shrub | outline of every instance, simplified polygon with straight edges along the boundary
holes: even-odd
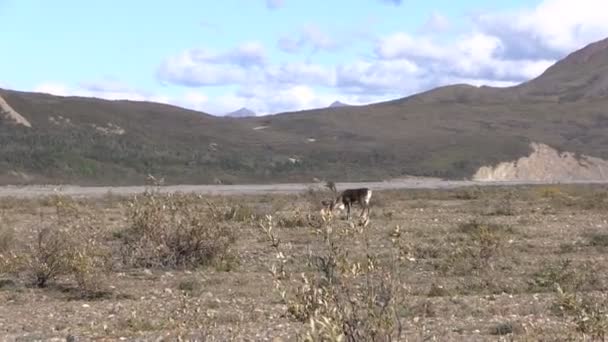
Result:
[[[512,324],[508,322],[504,323],[500,323],[495,326],[490,330],[490,334],[495,335],[501,336],[505,335],[512,334],[514,330]]]
[[[231,216],[218,213],[218,209],[200,206],[200,197],[177,194],[162,194],[152,191],[147,191],[141,195],[134,197],[128,204],[128,227],[119,234],[122,244],[122,254],[125,265],[135,267],[185,267],[190,268],[209,264],[214,261],[229,260],[230,247],[234,242],[236,237],[229,222],[224,221]]]
[[[567,292],[557,285],[556,289],[557,295],[554,305],[558,310],[566,316],[571,318],[576,327],[576,330],[583,335],[583,340],[587,340],[588,335],[594,341],[606,341],[608,334],[608,303],[604,294],[601,298],[595,298],[585,295],[582,298],[573,293]]]
[[[302,195],[308,203],[310,209],[316,211],[321,210],[323,207],[322,201],[330,201],[335,198],[336,194],[332,188],[329,183],[324,186],[326,187],[320,189],[312,186],[308,187],[308,188]],[[333,189],[335,189],[335,185],[333,185]]]
[[[4,254],[3,253],[10,250],[15,242],[15,234],[13,229],[1,223],[0,224],[0,254]]]
[[[198,279],[194,277],[190,277],[190,278],[180,281],[178,285],[178,289],[191,295],[196,295],[200,294],[203,288],[203,286],[202,282]]]
[[[589,245],[596,247],[608,247],[608,234],[604,233],[594,233],[596,234],[591,234],[589,238]]]
[[[278,226],[282,228],[292,228],[305,227],[310,223],[310,218],[306,217],[298,208],[294,211],[290,212],[287,214],[278,215],[277,222]]]
[[[602,190],[597,190],[599,191],[594,191],[588,194],[585,194],[578,199],[575,203],[576,207],[581,208],[587,210],[604,210],[608,209],[608,191]]]
[[[220,207],[213,204],[209,204],[213,219],[217,221],[222,221],[245,222],[254,220],[257,218],[257,214],[255,213],[254,209],[247,205],[241,204],[228,203]]]
[[[516,210],[515,201],[518,199],[513,191],[509,191],[496,200],[489,200],[486,205],[486,211],[484,214],[488,216],[512,216],[516,214]]]
[[[556,285],[567,290],[575,291],[584,286],[592,286],[597,280],[593,275],[593,271],[591,265],[585,265],[585,267],[573,267],[571,259],[563,259],[556,262],[544,262],[537,271],[532,274],[532,278],[529,283],[530,290],[535,291],[552,291]]]
[[[94,296],[100,291],[103,284],[102,279],[110,264],[110,249],[102,243],[103,232],[93,216],[81,208],[70,198],[61,196],[54,196],[49,199],[49,204],[55,207],[55,215],[39,226],[33,239],[25,242],[19,246],[15,245],[11,251],[4,256],[2,264],[4,269],[12,273],[25,275],[36,287],[46,287],[50,281],[60,276],[67,276],[72,278],[83,296]]]
[[[352,341],[399,340],[402,332],[402,323],[397,310],[402,306],[405,294],[404,289],[394,271],[397,267],[384,267],[377,262],[377,256],[368,250],[363,256],[358,257],[353,255],[356,250],[354,240],[368,229],[355,230],[351,227],[343,229],[327,224],[314,230],[315,236],[319,238],[319,245],[323,247],[309,256],[309,265],[313,271],[302,273],[299,278],[289,276],[285,268],[286,260],[290,258],[282,249],[271,216],[267,216],[265,221],[260,221],[260,226],[277,255],[277,259],[281,262],[280,266],[272,265],[271,271],[289,313],[296,320],[309,323],[308,328],[300,338],[305,341]]]

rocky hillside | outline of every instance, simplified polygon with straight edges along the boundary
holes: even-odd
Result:
[[[532,143],[533,152],[528,156],[520,158],[514,161],[502,162],[494,166],[486,166],[482,167],[473,175],[472,179],[478,181],[526,181],[526,180],[555,182],[562,181],[587,181],[608,180],[608,161],[603,159],[582,155],[578,156],[573,153],[567,152],[560,152],[544,144]]]
[[[27,127],[32,127],[28,120],[23,117],[22,115],[17,112],[0,96],[0,119],[2,123],[7,124],[12,124],[21,125]]]

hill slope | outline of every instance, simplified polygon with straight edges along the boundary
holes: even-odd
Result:
[[[86,184],[127,184],[142,183],[148,173],[164,177],[170,183],[311,181],[314,177],[339,180],[375,180],[410,175],[456,178],[470,177],[482,166],[518,159],[531,153],[530,142],[542,143],[557,149],[608,159],[608,98],[606,94],[608,75],[608,40],[603,40],[574,53],[556,64],[536,79],[511,88],[474,87],[465,85],[449,86],[397,100],[365,106],[338,107],[260,117],[234,118],[220,117],[160,104],[125,101],[108,101],[88,98],[66,97],[2,90],[0,96],[31,124],[31,128],[0,122],[0,183],[32,182],[64,182]]]

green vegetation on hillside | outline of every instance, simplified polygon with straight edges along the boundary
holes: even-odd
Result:
[[[68,97],[0,90],[0,96],[33,125],[31,129],[0,119],[0,184],[20,183],[141,184],[149,173],[164,178],[167,183],[228,183],[310,181],[315,178],[345,181],[379,180],[409,175],[462,179],[469,177],[480,167],[518,158],[529,154],[531,142],[540,142],[557,149],[608,159],[608,95],[608,39],[573,54],[536,79],[518,86],[504,89],[458,85],[440,88],[407,98],[365,106],[330,108],[250,118],[224,118],[162,104],[127,101],[109,101],[90,98]]]

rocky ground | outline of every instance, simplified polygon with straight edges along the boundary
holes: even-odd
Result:
[[[444,341],[579,340],[603,337],[608,330],[606,289],[608,285],[608,192],[604,186],[559,185],[506,187],[469,187],[456,189],[380,191],[373,193],[371,218],[366,228],[338,217],[324,224],[314,205],[330,194],[319,192],[292,194],[193,197],[188,200],[204,207],[212,205],[221,213],[212,223],[229,227],[235,234],[227,258],[201,266],[172,267],[142,267],[124,262],[121,245],[125,230],[134,224],[129,198],[111,196],[73,201],[62,196],[24,199],[8,198],[0,199],[0,255],[5,256],[0,267],[0,334],[6,341],[71,340],[188,340],[289,341],[327,331],[320,328],[311,334],[310,319],[342,326],[347,318],[362,317],[379,331],[403,341],[439,340]],[[32,286],[32,269],[41,256],[36,253],[40,227],[61,224],[71,227],[81,216],[92,217],[101,247],[111,251],[111,263],[96,275],[96,292],[84,291],[77,281],[78,273],[60,272],[43,287]],[[301,274],[306,274],[312,288],[338,292],[315,310],[297,311],[312,302],[303,293]],[[320,260],[333,260],[335,283],[327,285]],[[9,255],[32,257],[12,269]],[[364,338],[370,338],[368,327],[359,322],[358,330]],[[356,309],[337,315],[327,308],[339,311],[350,305]],[[382,302],[394,316],[377,309]],[[268,229],[268,214],[272,214],[273,230]],[[70,202],[69,211],[60,205]],[[80,222],[73,227],[85,230]],[[369,306],[360,303],[372,298]],[[284,273],[275,271],[282,264]],[[297,314],[308,311],[307,318]]]

